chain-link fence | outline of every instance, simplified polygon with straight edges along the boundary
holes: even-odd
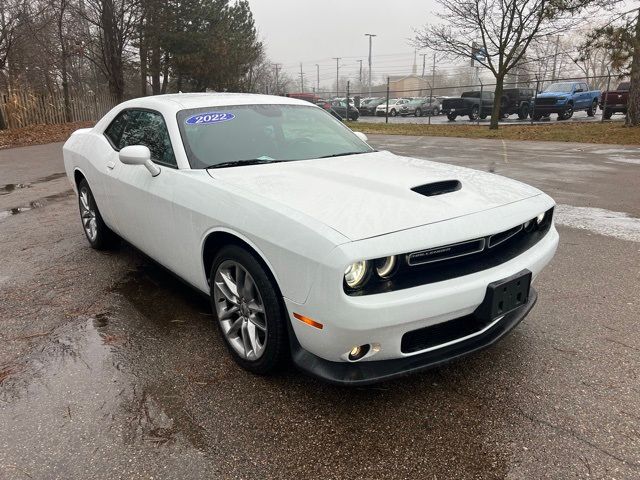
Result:
[[[414,123],[450,122],[463,119],[478,123],[491,117],[494,109],[496,83],[481,83],[431,87],[428,77],[409,76],[398,79],[388,79],[386,86],[352,92],[348,83],[344,91],[336,92],[289,94],[289,96],[305,99],[323,106],[336,116],[349,120],[355,120],[362,117],[383,117],[386,123],[402,117],[410,117]],[[550,79],[530,79],[526,81],[506,81],[500,96],[499,121],[533,122],[549,120],[554,113],[558,120],[602,121],[625,118],[627,107],[629,82],[612,75],[611,76],[569,77]],[[602,86],[602,89],[592,87],[592,85]]]

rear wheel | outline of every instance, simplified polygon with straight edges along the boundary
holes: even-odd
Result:
[[[390,114],[390,116],[394,117],[397,116],[397,111],[395,109],[391,109]]]
[[[595,115],[597,111],[598,105],[598,104],[596,99],[594,99],[590,107],[587,111],[587,115],[590,117],[596,116]]]
[[[421,108],[420,109],[419,107],[415,109],[414,114],[415,117],[421,117],[423,114]]]
[[[245,369],[257,374],[267,374],[274,371],[283,364],[288,354],[285,311],[280,300],[275,283],[267,274],[261,264],[250,252],[236,245],[230,245],[223,248],[214,259],[210,274],[210,282],[212,309],[222,335],[230,353],[236,362]]]
[[[86,179],[82,179],[78,185],[78,197],[80,214],[84,233],[92,248],[99,250],[103,250],[111,248],[117,245],[119,239],[115,233],[105,224],[98,208],[91,190]]]
[[[433,108],[432,115],[434,116],[438,116],[440,113],[439,106],[438,108],[437,106]]]
[[[612,115],[613,115],[613,111],[609,110],[610,109],[605,109],[602,114],[604,119],[607,119],[605,120],[611,119]]]
[[[453,113],[448,113],[447,116],[448,120],[451,121],[455,121],[457,117],[457,115]]]

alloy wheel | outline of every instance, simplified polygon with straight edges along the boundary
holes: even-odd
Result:
[[[95,208],[92,204],[91,198],[91,194],[85,186],[80,191],[80,210],[83,227],[87,236],[92,243],[97,239],[97,216]]]
[[[238,262],[231,260],[225,260],[218,267],[215,273],[213,288],[216,313],[223,333],[229,344],[241,358],[251,361],[259,359],[264,353],[267,340],[267,319],[264,306],[260,292],[254,280],[247,270]]]

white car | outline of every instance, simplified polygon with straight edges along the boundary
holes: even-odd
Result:
[[[390,116],[394,117],[399,114],[402,106],[409,103],[411,100],[404,98],[399,98],[397,99],[389,99],[388,107],[388,111]],[[376,116],[385,115],[387,111],[387,105],[386,101],[376,107]]]
[[[322,109],[305,101],[281,97],[243,94],[176,94],[135,99],[117,106],[91,128],[75,131],[64,145],[65,170],[79,196],[80,216],[88,242],[96,249],[109,248],[120,236],[203,293],[210,295],[215,319],[235,361],[256,374],[272,372],[290,357],[300,369],[337,384],[366,384],[431,367],[492,344],[516,326],[532,308],[537,296],[530,284],[551,259],[559,241],[553,222],[554,201],[531,186],[489,173],[373,150],[363,134],[354,133]]]

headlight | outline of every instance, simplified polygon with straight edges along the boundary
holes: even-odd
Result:
[[[367,278],[369,271],[369,263],[366,261],[360,261],[352,264],[347,267],[345,271],[344,277],[345,281],[349,288],[357,288],[363,285]]]
[[[397,256],[391,256],[389,257],[383,258],[376,260],[376,272],[378,276],[384,279],[390,278],[395,272],[397,264]]]
[[[545,218],[545,213],[547,212],[544,212],[540,214],[536,217],[536,223],[539,225],[543,222]]]

